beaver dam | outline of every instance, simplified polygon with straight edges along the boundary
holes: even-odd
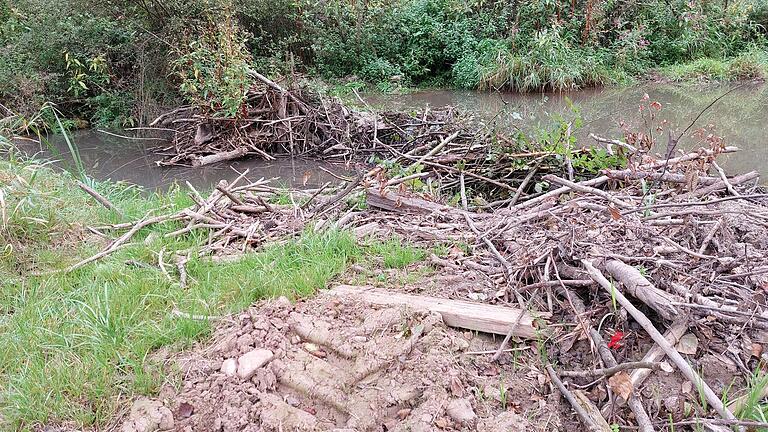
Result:
[[[184,372],[181,386],[165,386],[156,400],[137,400],[122,422],[122,430],[335,430],[339,431],[684,430],[757,430],[768,425],[754,418],[768,394],[766,374],[768,313],[768,198],[755,172],[727,175],[717,158],[738,150],[710,135],[703,135],[698,151],[653,153],[659,139],[674,145],[683,136],[657,130],[629,132],[622,141],[603,139],[601,148],[576,148],[570,138],[570,125],[563,125],[550,144],[523,151],[517,137],[507,136],[445,108],[409,113],[362,113],[256,75],[246,112],[239,120],[215,118],[188,106],[159,117],[154,126],[175,130],[172,145],[161,149],[168,164],[198,165],[245,156],[308,155],[357,163],[358,174],[308,190],[282,190],[246,170],[231,182],[220,182],[210,195],[191,190],[195,205],[181,211],[156,215],[133,222],[92,228],[115,239],[100,253],[65,270],[71,271],[122,248],[142,228],[175,220],[182,227],[167,236],[182,236],[192,231],[207,233],[206,246],[197,253],[217,261],[237,261],[243,252],[288,239],[305,230],[349,229],[360,242],[396,236],[434,251],[423,262],[399,271],[382,263],[359,263],[321,295],[293,304],[284,299],[259,303],[235,317],[185,316],[218,322],[213,339],[174,359]],[[182,251],[173,256],[181,285],[188,284],[184,265],[189,256]],[[399,283],[381,284],[381,275],[402,276]]]

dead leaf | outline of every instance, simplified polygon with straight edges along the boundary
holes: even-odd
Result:
[[[684,354],[691,355],[695,355],[697,350],[698,344],[698,340],[696,336],[691,333],[687,333],[681,337],[676,347],[679,353]]]
[[[410,416],[411,410],[411,409],[406,408],[398,411],[396,415],[398,419],[403,420],[408,417],[409,414]]]
[[[763,346],[760,344],[756,343],[752,343],[751,350],[751,354],[755,357],[760,358],[763,352]]]
[[[178,418],[182,419],[190,417],[193,414],[194,410],[194,406],[186,402],[183,402],[179,405],[178,410]]]
[[[674,369],[668,362],[664,361],[660,362],[660,369],[664,372],[668,373],[672,373],[674,370]]]
[[[633,391],[633,387],[631,379],[628,373],[624,371],[621,371],[612,376],[607,380],[613,392],[617,394],[622,397],[625,401],[629,399]]]
[[[622,215],[618,209],[611,205],[607,207],[613,220],[618,220],[622,219]]]
[[[690,381],[686,381],[682,384],[681,389],[682,393],[688,394],[691,393],[692,389],[692,384]]]
[[[461,382],[458,377],[454,376],[453,376],[450,383],[451,389],[452,394],[456,397],[459,398],[463,397],[464,392],[464,388]]]

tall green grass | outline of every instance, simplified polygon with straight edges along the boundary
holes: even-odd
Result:
[[[0,226],[0,399],[0,430],[30,430],[45,423],[70,422],[82,427],[105,424],[118,409],[123,399],[135,394],[154,394],[169,376],[161,357],[152,354],[159,348],[181,349],[211,333],[211,323],[172,316],[173,309],[200,315],[219,315],[240,311],[259,299],[283,295],[294,298],[313,294],[363,253],[349,233],[333,231],[320,234],[307,233],[286,244],[267,247],[234,263],[218,265],[195,257],[186,265],[191,283],[183,289],[176,280],[169,280],[157,266],[158,254],[161,250],[169,257],[177,250],[195,248],[206,240],[202,233],[175,239],[163,239],[163,234],[179,227],[173,224],[148,228],[135,236],[136,245],[73,272],[33,277],[31,271],[61,269],[101,250],[105,241],[87,231],[83,225],[116,222],[117,216],[74,187],[75,177],[68,173],[58,173],[36,162],[11,159],[0,162],[0,209],[3,216]],[[95,187],[133,219],[154,211],[169,212],[192,204],[182,190],[146,196],[133,188],[99,182]]]

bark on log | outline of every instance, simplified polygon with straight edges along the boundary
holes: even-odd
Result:
[[[502,335],[506,335],[521,313],[523,314],[518,323],[513,334],[514,336],[531,339],[546,331],[546,327],[539,327],[543,322],[536,323],[533,315],[520,309],[465,301],[405,294],[376,289],[366,286],[358,286],[340,285],[329,291],[331,295],[344,296],[356,296],[371,304],[384,305],[407,306],[439,313],[448,326]],[[535,317],[543,319],[549,318],[550,314],[537,312]]]
[[[640,273],[636,268],[617,260],[610,260],[605,263],[605,268],[614,279],[622,283],[628,293],[653,309],[663,318],[668,320],[672,320],[676,318],[678,314],[677,309],[672,304],[683,300],[676,296],[665,291],[657,288]]]
[[[449,213],[458,211],[457,209],[437,203],[414,197],[408,197],[389,191],[376,188],[369,188],[367,191],[367,203],[369,206],[399,213],[410,214],[428,214],[436,212],[440,212]]]
[[[241,147],[231,151],[226,152],[222,152],[211,155],[203,156],[199,156],[193,160],[193,166],[199,167],[219,162],[237,159],[242,157],[249,153],[249,149],[245,147]]]

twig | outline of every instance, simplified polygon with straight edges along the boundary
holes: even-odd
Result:
[[[78,187],[87,193],[106,208],[110,210],[114,211],[122,218],[126,217],[119,209],[106,198],[95,190],[90,187],[81,181],[77,181]]]
[[[584,424],[586,425],[589,430],[597,432],[603,432],[607,430],[598,426],[586,410],[571,392],[567,389],[554,370],[551,365],[547,365],[546,369],[552,381],[560,392],[571,405],[574,410],[579,416]]]
[[[750,195],[731,196],[707,201],[702,201],[679,203],[666,203],[646,206],[632,209],[622,212],[623,215],[661,208],[684,207],[706,206],[722,202],[741,199],[747,200],[763,198],[768,198],[768,194],[752,194]]]
[[[651,337],[664,351],[670,359],[690,382],[703,393],[707,401],[718,413],[722,417],[728,420],[735,420],[734,415],[725,406],[719,397],[688,363],[680,354],[664,337],[655,327],[651,321],[640,311],[617,289],[603,276],[601,272],[592,265],[592,263],[586,260],[581,260],[582,263],[589,273],[592,278],[606,290],[609,295],[616,299],[643,328]]]
[[[723,169],[718,165],[716,161],[711,161],[711,165],[715,168],[727,189],[732,195],[736,196],[740,195],[735,189],[728,179]]]
[[[608,377],[622,371],[633,369],[643,369],[660,370],[662,367],[662,363],[637,361],[638,362],[632,362],[622,363],[612,367],[577,371],[560,371],[559,374],[564,377],[579,377],[602,376]]]
[[[622,208],[632,208],[633,206],[614,197],[610,194],[604,191],[592,187],[576,183],[550,174],[543,177],[541,179],[557,184],[563,185],[563,186],[573,190],[594,195],[599,196]]]
[[[703,240],[701,245],[698,251],[699,254],[704,254],[709,244],[714,237],[719,228],[722,227],[723,219],[718,219],[718,220]]]

